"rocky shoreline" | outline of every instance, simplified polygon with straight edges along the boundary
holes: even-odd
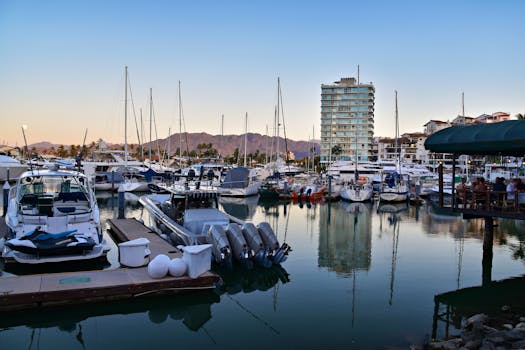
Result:
[[[520,316],[510,313],[510,308],[503,307],[504,316],[490,318],[484,314],[477,314],[467,319],[463,328],[459,336],[453,337],[445,340],[432,342],[424,348],[428,350],[436,350],[440,349],[451,350],[465,349],[488,350],[519,349],[525,349],[525,317]]]

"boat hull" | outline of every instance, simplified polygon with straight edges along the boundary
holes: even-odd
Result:
[[[406,201],[408,198],[408,193],[406,192],[384,192],[380,193],[380,198],[382,201],[393,202],[399,202]]]
[[[371,189],[363,189],[359,190],[353,189],[345,189],[341,190],[340,195],[343,200],[354,202],[362,202],[371,200],[373,194],[373,190]]]

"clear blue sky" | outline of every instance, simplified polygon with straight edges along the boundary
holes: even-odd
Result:
[[[343,76],[354,76],[360,63],[362,81],[372,81],[376,88],[375,134],[390,137],[394,134],[394,89],[399,92],[400,131],[422,131],[422,124],[431,119],[453,119],[461,110],[461,91],[465,92],[466,114],[471,116],[498,111],[525,113],[525,1],[186,1],[46,1],[0,0],[0,143],[22,144],[21,125],[28,124],[28,142],[82,143],[83,131],[88,128],[88,141],[102,138],[112,142],[123,142],[123,110],[124,66],[129,66],[135,106],[144,108],[144,120],[147,125],[147,94],[152,86],[159,137],[167,137],[169,127],[178,131],[177,81],[181,80],[186,129],[220,134],[220,115],[225,114],[225,133],[242,133],[244,112],[249,114],[249,131],[264,133],[266,124],[271,127],[276,96],[276,79],[281,76],[287,134],[292,139],[309,139],[314,125],[319,138],[320,110],[320,84],[333,82]],[[129,140],[136,143],[135,127],[130,119]]]

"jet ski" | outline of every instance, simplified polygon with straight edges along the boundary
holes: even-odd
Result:
[[[84,252],[92,250],[96,243],[91,237],[77,233],[77,230],[70,230],[57,233],[50,233],[40,230],[40,227],[38,227],[19,238],[14,238],[9,240],[4,244],[10,249],[24,253],[40,256],[68,255],[75,254],[81,254]]]

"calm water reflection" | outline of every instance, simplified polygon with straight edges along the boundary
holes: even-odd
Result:
[[[434,327],[437,336],[443,336],[448,324],[450,333],[455,329],[443,318],[435,319],[434,295],[481,284],[483,220],[464,221],[459,217],[449,217],[437,214],[427,207],[339,203],[302,205],[258,203],[251,199],[247,201],[231,200],[222,203],[224,209],[232,214],[254,222],[267,221],[274,227],[281,241],[286,240],[293,248],[288,260],[282,266],[266,270],[218,272],[223,275],[224,283],[215,293],[145,299],[40,312],[28,312],[2,316],[1,321],[0,348],[52,348],[61,347],[70,349],[157,348],[193,348],[242,349],[294,348],[303,349],[352,347],[361,349],[406,348],[411,344],[421,344],[430,337]],[[500,220],[496,228],[492,277],[495,281],[524,274],[524,226],[521,222]],[[126,215],[144,219],[147,225],[150,220],[135,199],[130,195]],[[116,216],[115,198],[109,197],[99,200],[103,218]],[[108,258],[110,267],[118,265],[114,251]]]

